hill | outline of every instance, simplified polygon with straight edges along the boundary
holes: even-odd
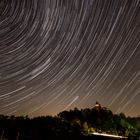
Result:
[[[126,117],[123,113],[119,114],[113,114],[112,111],[105,107],[98,106],[98,104],[96,104],[94,108],[88,109],[90,108],[82,109],[80,110],[76,108],[72,110],[60,112],[57,116],[51,117],[53,116],[44,116],[32,118],[32,119],[27,116],[22,116],[18,117],[12,116],[8,116],[0,115],[0,131],[1,139],[4,138],[8,140],[48,140],[53,139],[70,140],[74,139],[75,140],[93,140],[100,139],[93,136],[93,133],[98,133],[118,135],[128,137],[128,139],[135,140],[139,140],[140,138],[140,118],[134,118]]]

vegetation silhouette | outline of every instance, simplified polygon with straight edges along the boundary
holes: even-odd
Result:
[[[54,116],[43,116],[32,118],[27,117],[29,116],[21,116],[17,117],[13,116],[8,116],[0,115],[0,140],[51,140],[55,139],[68,140],[102,140],[113,140],[113,138],[103,137],[93,135],[93,133],[97,132],[98,133],[105,133],[109,134],[125,136],[129,138],[127,139],[134,140],[140,140],[140,118],[138,117],[126,117],[123,113],[117,114],[113,114],[112,111],[105,107],[101,107],[97,101],[96,106],[90,109],[88,108],[79,110],[77,107],[72,110],[60,112],[58,115]]]

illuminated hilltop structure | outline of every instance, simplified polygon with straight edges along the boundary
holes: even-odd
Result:
[[[99,102],[96,101],[94,108],[97,109],[101,109],[102,108]]]

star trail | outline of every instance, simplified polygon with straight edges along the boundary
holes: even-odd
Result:
[[[93,107],[96,101],[100,101],[101,105],[109,107],[115,113],[123,112],[127,115],[132,116],[136,116],[140,115],[140,30],[140,0],[21,0],[1,0],[0,3],[0,114],[11,115],[27,115],[31,116],[52,115],[59,113],[60,111],[72,109],[75,107],[82,108]]]

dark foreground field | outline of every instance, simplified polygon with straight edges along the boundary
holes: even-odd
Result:
[[[119,114],[114,114],[108,109],[104,107],[93,107],[95,108],[87,109],[83,109],[79,110],[76,108],[73,110],[60,112],[57,116],[44,116],[32,118],[30,118],[27,116],[16,117],[14,116],[8,116],[0,115],[0,140],[4,140],[2,139],[5,138],[8,140],[116,140],[121,138],[116,138],[104,136],[100,136],[94,135],[92,134],[106,134],[126,137],[130,140],[140,140],[140,118],[134,118],[126,117],[123,113]]]
[[[89,136],[89,135],[87,136],[83,135],[79,133],[80,134],[76,133],[78,134],[67,134],[69,133],[65,134],[67,133],[63,134],[55,134],[51,133],[49,134],[48,132],[48,134],[40,136],[41,137],[35,137],[36,135],[35,133],[35,136],[28,136],[25,134],[16,134],[18,135],[14,137],[14,135],[12,138],[12,136],[8,138],[0,138],[0,140],[127,140],[122,138],[121,139],[119,138],[106,137],[102,136],[93,136],[95,135]]]

